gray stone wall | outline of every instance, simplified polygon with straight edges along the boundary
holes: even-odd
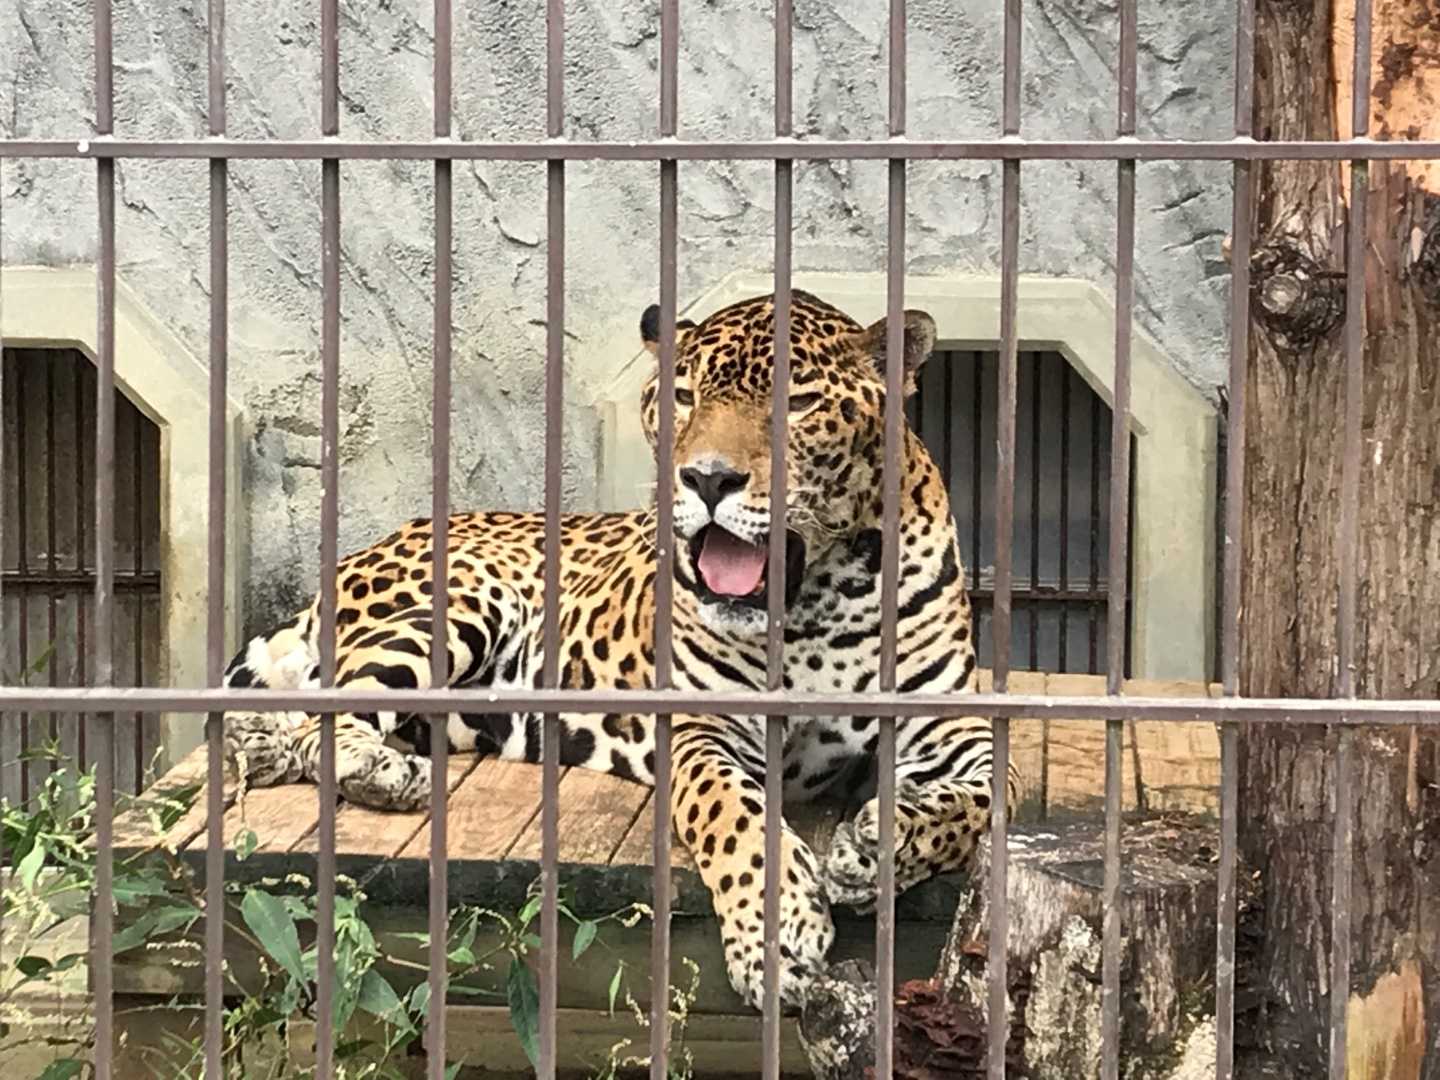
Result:
[[[314,584],[319,503],[320,173],[318,163],[238,162],[231,167],[231,384],[250,421],[243,451],[248,501],[247,624],[254,626],[296,605]],[[367,161],[343,166],[342,547],[352,547],[429,506],[429,360],[433,263],[431,166]],[[545,251],[544,166],[476,162],[455,165],[454,500],[457,506],[537,506],[541,496]],[[651,163],[592,163],[568,167],[566,503],[582,509],[595,498],[597,424],[588,402],[635,349],[638,313],[658,294],[657,168]],[[1228,278],[1219,253],[1231,206],[1228,165],[1154,162],[1139,167],[1137,316],[1187,378],[1208,393],[1223,380]],[[120,275],[202,360],[207,338],[207,193],[205,163],[124,161],[118,167]],[[684,0],[681,13],[680,128],[687,139],[765,137],[772,129],[772,17],[770,0]],[[656,133],[659,6],[657,0],[568,0],[566,130],[576,139],[642,139]],[[1096,139],[1114,133],[1117,14],[1112,0],[1026,0],[1022,94],[1026,134]],[[9,0],[0,24],[0,130],[19,137],[82,137],[93,130],[90,0]],[[352,139],[428,138],[431,122],[431,15],[428,0],[341,0],[342,130]],[[1002,6],[992,0],[910,0],[909,127],[914,138],[984,136],[998,131]],[[886,4],[880,0],[796,0],[796,130],[819,137],[884,138],[886,130]],[[116,132],[136,138],[192,138],[205,134],[204,0],[114,0]],[[1138,126],[1141,137],[1226,137],[1230,121],[1232,16],[1224,0],[1141,5]],[[229,130],[238,138],[312,137],[319,133],[318,5],[306,0],[247,0],[229,5]],[[542,0],[457,0],[455,44],[455,126],[461,140],[543,137],[544,26]],[[732,269],[767,270],[772,263],[772,166],[758,163],[685,163],[680,170],[680,304]],[[1115,165],[1050,163],[1023,167],[1022,272],[1082,276],[1110,288],[1114,254]],[[913,274],[994,274],[999,260],[999,166],[917,163],[910,171],[907,264]],[[794,266],[814,270],[877,270],[885,257],[885,163],[824,162],[796,167]],[[5,265],[86,263],[95,255],[94,166],[82,162],[6,161],[0,169]]]

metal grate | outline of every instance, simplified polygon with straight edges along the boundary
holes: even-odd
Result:
[[[209,0],[209,138],[167,141],[115,138],[110,3],[94,4],[95,125],[64,140],[0,139],[0,157],[94,159],[98,192],[99,256],[92,689],[6,688],[0,691],[7,725],[18,712],[72,709],[94,714],[98,765],[93,983],[99,1046],[96,1076],[113,1076],[113,799],[115,714],[143,710],[210,711],[206,1076],[221,1077],[222,712],[229,709],[594,712],[622,708],[659,714],[656,760],[654,1011],[662,1014],[668,985],[669,715],[690,709],[770,716],[769,841],[779,842],[778,717],[795,714],[878,714],[880,741],[877,1076],[892,1072],[895,719],[954,710],[953,697],[895,692],[898,482],[907,161],[976,158],[1002,161],[1002,279],[995,516],[994,692],[966,700],[966,712],[995,719],[989,953],[989,1077],[1005,1076],[1009,718],[1054,712],[1107,724],[1102,1024],[1102,1077],[1119,1076],[1120,730],[1125,719],[1198,720],[1222,723],[1222,791],[1217,985],[1217,1075],[1233,1076],[1237,726],[1242,723],[1344,723],[1336,762],[1332,985],[1346,985],[1353,724],[1440,724],[1440,702],[1359,701],[1353,697],[1367,160],[1440,158],[1440,142],[1369,140],[1370,0],[1356,0],[1354,138],[1333,142],[1254,142],[1252,127],[1254,0],[1237,0],[1234,139],[1192,142],[1136,139],[1136,0],[1120,0],[1119,94],[1115,138],[1048,142],[1025,139],[1020,132],[1021,0],[1005,0],[1001,131],[995,138],[915,142],[906,138],[905,0],[891,0],[889,25],[889,138],[868,142],[795,138],[792,126],[791,0],[776,0],[775,135],[770,140],[696,142],[676,139],[679,0],[660,0],[660,102],[655,138],[623,143],[574,142],[564,128],[563,0],[547,0],[547,139],[459,143],[451,139],[451,0],[435,0],[435,139],[373,144],[339,137],[338,0],[321,0],[321,138],[299,140],[233,140],[225,135],[224,0]],[[436,200],[434,519],[448,517],[451,162],[461,158],[547,161],[546,599],[554,599],[558,548],[565,163],[577,160],[655,161],[659,183],[661,328],[658,533],[671,533],[677,162],[718,158],[774,161],[777,318],[776,402],[788,389],[792,163],[801,159],[875,159],[888,161],[887,304],[891,339],[884,481],[882,648],[878,687],[873,693],[811,695],[780,690],[782,547],[771,549],[771,675],[766,691],[701,694],[671,690],[670,545],[661,545],[656,625],[657,686],[636,691],[557,689],[557,619],[552,605],[545,623],[545,685],[541,689],[344,692],[333,689],[339,364],[339,180],[343,160],[409,158],[435,161]],[[1117,172],[1115,415],[1129,415],[1137,161],[1185,158],[1230,161],[1235,172],[1222,700],[1135,699],[1121,697],[1129,482],[1111,483],[1107,644],[1109,696],[1098,700],[1009,696],[1015,525],[1018,215],[1022,164],[1033,159],[1115,160]],[[1237,698],[1245,366],[1248,348],[1253,161],[1265,159],[1352,160],[1347,269],[1346,405],[1339,594],[1341,701]],[[223,397],[227,380],[227,162],[234,157],[321,159],[323,176],[322,691],[221,691],[225,487]],[[121,156],[209,160],[212,253],[209,690],[116,689],[115,160]],[[557,755],[546,755],[543,837],[541,1076],[555,1075]],[[334,944],[334,741],[325,739],[320,794],[319,1015],[329,1015]],[[778,1075],[777,903],[766,903],[765,1076]],[[445,941],[445,785],[437,783],[432,807],[431,941]],[[444,1075],[444,949],[431,946],[430,1077]],[[1345,997],[1334,994],[1331,1076],[1345,1076]],[[1110,443],[1112,477],[1130,477],[1130,441],[1117,423]],[[772,428],[773,494],[783,501],[784,421]],[[317,1037],[317,1076],[334,1075],[334,1032],[320,1024]],[[666,1026],[652,1022],[652,1077],[666,1077]],[[436,536],[436,577],[444,579],[443,530]],[[444,625],[444,590],[436,590],[436,627]],[[772,846],[766,876],[781,864]]]
[[[1017,354],[1015,473],[1021,477],[1011,560],[1019,569],[1012,581],[1012,605],[1022,616],[1012,620],[1010,648],[1016,670],[1105,673],[1109,586],[1110,459],[1105,450],[1112,440],[1110,409],[1060,353],[1027,351]],[[965,563],[970,575],[969,592],[976,619],[977,663],[993,666],[992,621],[995,591],[995,490],[999,363],[997,353],[939,349],[920,374],[916,395],[907,404],[907,418],[946,478]],[[1130,590],[1126,594],[1125,675],[1130,676]],[[1129,582],[1134,560],[1127,557],[1125,571]],[[1133,488],[1127,498],[1133,515]]]
[[[96,375],[91,361],[74,349],[5,349],[0,390],[0,458],[8,464],[0,479],[0,517],[8,523],[0,550],[0,622],[7,630],[0,642],[0,673],[6,680],[53,686],[81,686],[87,681],[96,576],[87,542],[96,511],[93,478]],[[116,400],[115,643],[118,668],[135,687],[159,680],[161,635],[160,510],[160,432],[127,398]],[[83,770],[95,761],[85,721],[77,712],[23,713],[0,729],[0,796],[24,804],[52,765],[27,753],[52,743],[69,762]],[[117,782],[124,791],[139,793],[159,740],[158,716],[127,714],[118,719],[119,755],[115,762]]]

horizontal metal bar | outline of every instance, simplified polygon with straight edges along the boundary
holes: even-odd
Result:
[[[66,588],[88,593],[94,589],[96,577],[94,573],[83,571],[7,571],[0,574],[0,581],[6,590],[45,589]],[[116,591],[160,591],[161,573],[148,571],[136,572],[115,571],[111,587]]]
[[[1363,725],[1416,724],[1440,727],[1440,700],[1348,700],[1297,698],[1148,698],[1137,696],[1025,696],[1009,694],[943,694],[910,692],[817,694],[786,691],[581,690],[565,689],[312,690],[0,687],[0,712],[43,711],[103,712],[320,711],[478,712],[545,711],[597,714],[620,710],[637,713],[688,713],[897,716],[958,715],[998,718],[1055,717],[1086,720],[1137,719],[1164,721],[1240,721]]]
[[[1440,141],[1412,140],[1255,141],[1247,139],[1182,141],[1133,139],[1058,141],[1008,136],[989,139],[934,141],[895,138],[870,141],[774,138],[738,142],[665,139],[629,142],[575,142],[563,140],[459,143],[444,139],[383,142],[331,139],[257,141],[236,139],[146,140],[97,138],[36,140],[0,138],[0,158],[82,158],[270,159],[487,160],[617,160],[640,161],[703,160],[1134,160],[1440,160]]]

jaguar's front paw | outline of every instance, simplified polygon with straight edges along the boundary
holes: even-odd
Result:
[[[432,781],[431,762],[429,758],[403,753],[381,743],[353,752],[343,752],[337,764],[337,780],[342,796],[348,801],[376,809],[388,811],[414,811],[427,806],[431,798]]]

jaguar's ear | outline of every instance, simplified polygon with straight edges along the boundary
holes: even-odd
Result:
[[[640,328],[642,343],[645,349],[655,356],[659,355],[660,321],[660,308],[658,304],[653,304],[646,308],[641,317]],[[677,344],[686,331],[693,329],[696,324],[693,321],[682,319],[676,322],[676,334]]]
[[[918,372],[933,351],[937,333],[935,321],[927,312],[908,308],[904,313],[903,360],[907,397],[915,391]],[[889,332],[886,319],[882,318],[857,334],[859,347],[872,359],[881,378],[886,375]]]

